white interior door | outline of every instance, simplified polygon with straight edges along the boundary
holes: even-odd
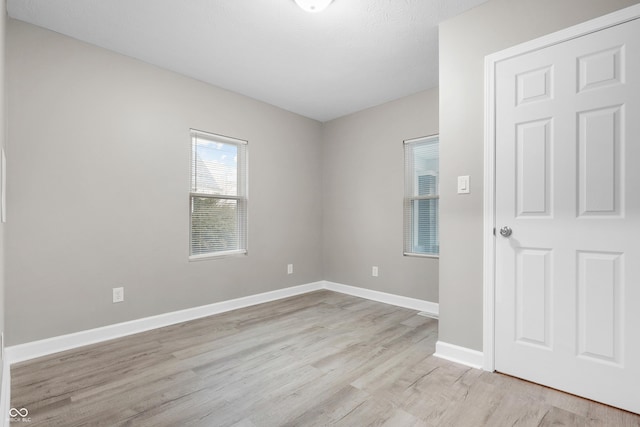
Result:
[[[496,63],[496,140],[495,213],[496,225],[495,364],[496,370],[635,412],[640,413],[640,19]],[[512,234],[506,238],[499,234],[502,226],[510,227]]]

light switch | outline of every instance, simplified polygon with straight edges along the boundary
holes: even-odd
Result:
[[[458,176],[457,191],[458,194],[466,194],[470,193],[469,182],[469,176]]]

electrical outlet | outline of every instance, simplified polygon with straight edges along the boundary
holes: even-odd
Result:
[[[377,266],[373,266],[372,269],[372,276],[374,277],[378,277],[378,268]]]
[[[288,264],[287,267],[287,274],[293,274],[293,264]]]
[[[113,303],[123,302],[124,300],[124,288],[122,287],[117,287],[119,288],[114,288],[112,289],[113,295]]]

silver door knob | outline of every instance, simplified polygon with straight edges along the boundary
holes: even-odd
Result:
[[[508,237],[511,236],[512,232],[512,230],[511,228],[507,226],[503,226],[500,230],[500,235],[504,237]]]

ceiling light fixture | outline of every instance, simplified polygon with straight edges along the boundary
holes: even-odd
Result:
[[[296,4],[305,11],[308,12],[315,13],[320,12],[327,8],[332,1],[333,0],[295,0]]]

